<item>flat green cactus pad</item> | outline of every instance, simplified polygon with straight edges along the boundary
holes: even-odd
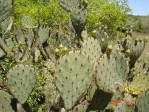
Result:
[[[11,102],[12,96],[7,93],[7,92],[0,90],[0,112],[14,112],[11,106]]]
[[[6,54],[0,47],[0,58],[6,55]]]
[[[119,84],[123,86],[125,83],[127,78],[127,74],[129,70],[128,69],[128,65],[126,60],[122,55],[118,54],[113,54],[109,56],[111,57],[108,57],[105,53],[99,60],[96,67],[97,70],[96,75],[96,81],[99,88],[100,89],[101,89],[107,92],[114,93],[116,89],[115,87],[118,83]]]
[[[84,41],[82,45],[82,50],[86,55],[87,56],[90,58],[92,63],[95,63],[99,57],[100,57],[102,53],[101,52],[100,44],[99,41],[93,38],[89,38],[85,40]]]
[[[0,0],[0,13],[1,11],[0,16],[0,22],[1,22],[6,19],[9,15],[11,11],[12,7],[12,0]]]
[[[7,83],[9,89],[12,94],[21,104],[25,103],[27,99],[32,91],[35,85],[36,79],[35,72],[33,68],[31,66],[25,65],[19,64],[21,65],[17,65],[11,69],[7,75],[8,80]]]
[[[59,3],[61,7],[65,10],[69,12],[72,10],[73,10],[74,6],[75,8],[78,3],[79,5],[80,0],[59,0]]]
[[[22,25],[26,28],[33,28],[34,26],[32,21],[30,17],[26,16],[25,16],[23,17],[22,18],[22,22],[21,20]]]
[[[61,96],[64,101],[65,108],[68,110],[72,109],[74,107],[77,102],[87,90],[88,89],[90,85],[93,80],[94,70],[92,65],[89,60],[84,54],[79,51],[71,51],[66,55],[62,57],[59,61],[58,66],[57,64],[55,75],[54,73],[55,79],[55,83],[59,91]]]
[[[42,26],[41,25],[38,31],[39,39],[41,43],[44,43],[49,37],[49,27],[45,25]]]
[[[145,92],[144,92],[139,95],[137,100],[136,101],[136,108],[137,112],[148,112],[149,110],[149,90]]]
[[[145,74],[139,74],[136,76],[135,76],[133,80],[128,87],[129,90],[131,94],[135,93],[136,95],[140,93],[141,92],[148,90],[149,90],[149,73]]]

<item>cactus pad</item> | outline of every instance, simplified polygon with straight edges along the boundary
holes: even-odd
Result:
[[[25,103],[27,99],[32,91],[34,87],[36,80],[35,72],[33,68],[27,65],[25,65],[19,64],[21,65],[17,65],[12,69],[11,69],[7,75],[8,80],[7,84],[9,89],[12,94],[21,104]]]
[[[32,21],[30,17],[26,16],[25,16],[23,17],[22,18],[22,22],[21,20],[22,26],[24,26],[26,28],[33,28],[33,26],[34,26]]]
[[[12,0],[0,0],[0,13],[1,11],[0,16],[0,22],[1,22],[7,18],[10,14],[12,7]]]
[[[92,38],[89,38],[85,40],[84,41],[82,45],[82,53],[83,51],[86,55],[87,56],[90,58],[92,63],[95,63],[99,57],[100,57],[102,53],[101,52],[100,43],[98,42],[99,41]]]
[[[17,42],[21,44],[25,44],[25,37],[23,33],[23,32],[20,27],[16,27],[15,30],[16,38]]]
[[[82,32],[86,24],[87,20],[87,9],[86,9],[82,6],[78,6],[75,8],[76,9],[72,11],[70,15],[71,19],[71,20],[73,27],[78,35],[79,36],[81,36],[81,32]]]
[[[148,112],[149,108],[149,89],[148,91],[141,93],[138,97],[136,101],[136,105],[137,109],[136,107],[137,112]]]
[[[131,93],[136,91],[136,95],[143,91],[145,91],[149,89],[149,73],[145,74],[139,74],[136,76],[135,76],[133,80],[128,87],[129,90],[131,94],[133,94]]]
[[[0,58],[6,55],[6,54],[0,47]]]
[[[42,26],[41,25],[38,31],[39,39],[41,43],[44,43],[49,37],[49,27],[45,25]]]
[[[78,4],[80,0],[59,0],[60,6],[65,10],[69,12],[73,9],[71,8],[73,8]]]
[[[128,69],[128,65],[126,60],[122,55],[118,54],[113,54],[109,56],[111,57],[108,57],[105,53],[99,60],[97,64],[96,70],[97,68],[96,75],[96,81],[99,88],[107,92],[114,93],[115,91],[115,86],[117,83],[123,85],[124,85],[124,84],[126,80],[128,71],[129,71]]]
[[[11,106],[11,102],[12,96],[7,93],[7,92],[0,90],[0,111],[3,112],[14,112]]]
[[[55,83],[59,91],[61,96],[64,101],[65,108],[68,110],[72,109],[75,105],[77,102],[87,90],[88,89],[90,85],[93,80],[93,78],[94,72],[93,67],[89,60],[84,54],[79,51],[72,51],[67,54],[68,55],[62,56],[64,57],[60,59],[58,65],[57,64],[55,75],[54,73],[55,79]]]

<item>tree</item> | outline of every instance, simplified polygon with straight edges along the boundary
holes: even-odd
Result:
[[[100,22],[104,25],[107,26],[107,30],[109,34],[116,35],[117,33],[117,29],[120,28],[125,27],[127,24],[127,19],[128,15],[127,17],[128,12],[130,12],[130,9],[128,5],[128,1],[126,0],[118,0],[120,1],[114,0],[89,0],[90,4],[89,2],[89,11],[88,22],[87,26],[90,30],[91,29],[95,28],[98,22]]]

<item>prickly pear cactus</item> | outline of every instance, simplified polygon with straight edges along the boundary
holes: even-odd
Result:
[[[6,54],[0,47],[0,58],[5,56]]]
[[[1,11],[0,16],[0,23],[4,20],[9,16],[12,9],[12,0],[0,0],[0,13]]]
[[[44,25],[40,26],[40,27],[38,31],[39,39],[41,43],[44,43],[49,37],[49,27],[47,25]]]
[[[0,111],[3,112],[14,112],[14,110],[12,108],[11,104],[12,96],[7,93],[7,92],[0,90]]]
[[[95,38],[99,40],[101,45],[101,51],[104,53],[106,50],[108,46],[109,40],[107,33],[105,32],[103,28],[99,26],[95,31],[96,32],[95,37]]]
[[[119,104],[118,104],[114,112],[134,112],[134,108],[132,106],[121,103]]]
[[[13,96],[22,104],[24,104],[32,91],[35,85],[36,80],[36,76],[35,73],[34,68],[30,67],[32,66],[25,65],[19,64],[21,65],[17,65],[11,69],[7,75],[7,80],[8,78],[7,85],[8,87]]]
[[[9,33],[13,24],[13,20],[12,17],[9,17],[7,18],[1,23],[2,31],[3,38],[8,38],[8,37],[7,33],[8,35]]]
[[[32,21],[30,17],[26,16],[22,17],[22,22],[21,20],[22,26],[24,26],[26,28],[33,28],[34,26]]]
[[[135,63],[141,55],[143,53],[145,46],[145,42],[143,41],[139,42],[136,42],[138,43],[131,48],[133,49],[130,49],[131,53],[130,54],[130,61],[131,65],[134,65]]]
[[[87,20],[87,9],[86,9],[81,5],[77,6],[76,6],[75,10],[72,11],[70,15],[72,24],[74,29],[75,29],[75,33],[76,32],[78,36],[81,36],[81,32],[82,32],[86,24]]]
[[[148,107],[149,101],[149,89],[148,91],[141,93],[138,97],[136,101],[136,111],[139,112],[147,112],[149,109],[149,105]]]
[[[149,89],[149,73],[145,74],[139,74],[133,78],[133,81],[129,84],[128,89],[129,93],[132,94],[137,95],[141,92],[145,91]]]
[[[84,41],[82,44],[82,49],[81,47],[82,51],[83,52],[87,55],[86,56],[90,58],[92,63],[95,63],[99,57],[100,57],[102,53],[101,54],[100,42],[99,44],[98,40],[96,40],[93,38],[89,38],[85,40]]]
[[[20,27],[16,27],[14,31],[16,35],[15,37],[17,42],[21,44],[25,44],[25,37],[23,33],[23,32]]]
[[[86,92],[90,85],[93,80],[93,78],[94,72],[93,67],[89,60],[84,54],[79,51],[71,51],[66,55],[61,58],[58,63],[56,67],[56,71],[54,75],[55,77],[55,83],[59,91],[61,96],[64,101],[65,108],[68,110],[72,109],[80,98],[82,97],[82,95]]]
[[[27,35],[27,44],[30,49],[33,44],[34,38],[34,34],[32,30],[30,30]]]
[[[74,6],[75,8],[77,4],[78,5],[80,1],[81,0],[59,0],[59,3],[61,7],[65,10],[69,12],[73,10]]]
[[[114,93],[115,91],[115,85],[118,83],[122,85],[126,82],[127,76],[128,70],[129,72],[127,61],[121,54],[113,54],[108,57],[105,53],[99,60],[96,66],[96,80],[98,87],[106,92]]]

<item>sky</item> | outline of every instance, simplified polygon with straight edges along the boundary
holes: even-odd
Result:
[[[149,0],[128,0],[130,8],[132,9],[132,13],[130,14],[137,15],[145,15],[143,16],[149,15]]]

